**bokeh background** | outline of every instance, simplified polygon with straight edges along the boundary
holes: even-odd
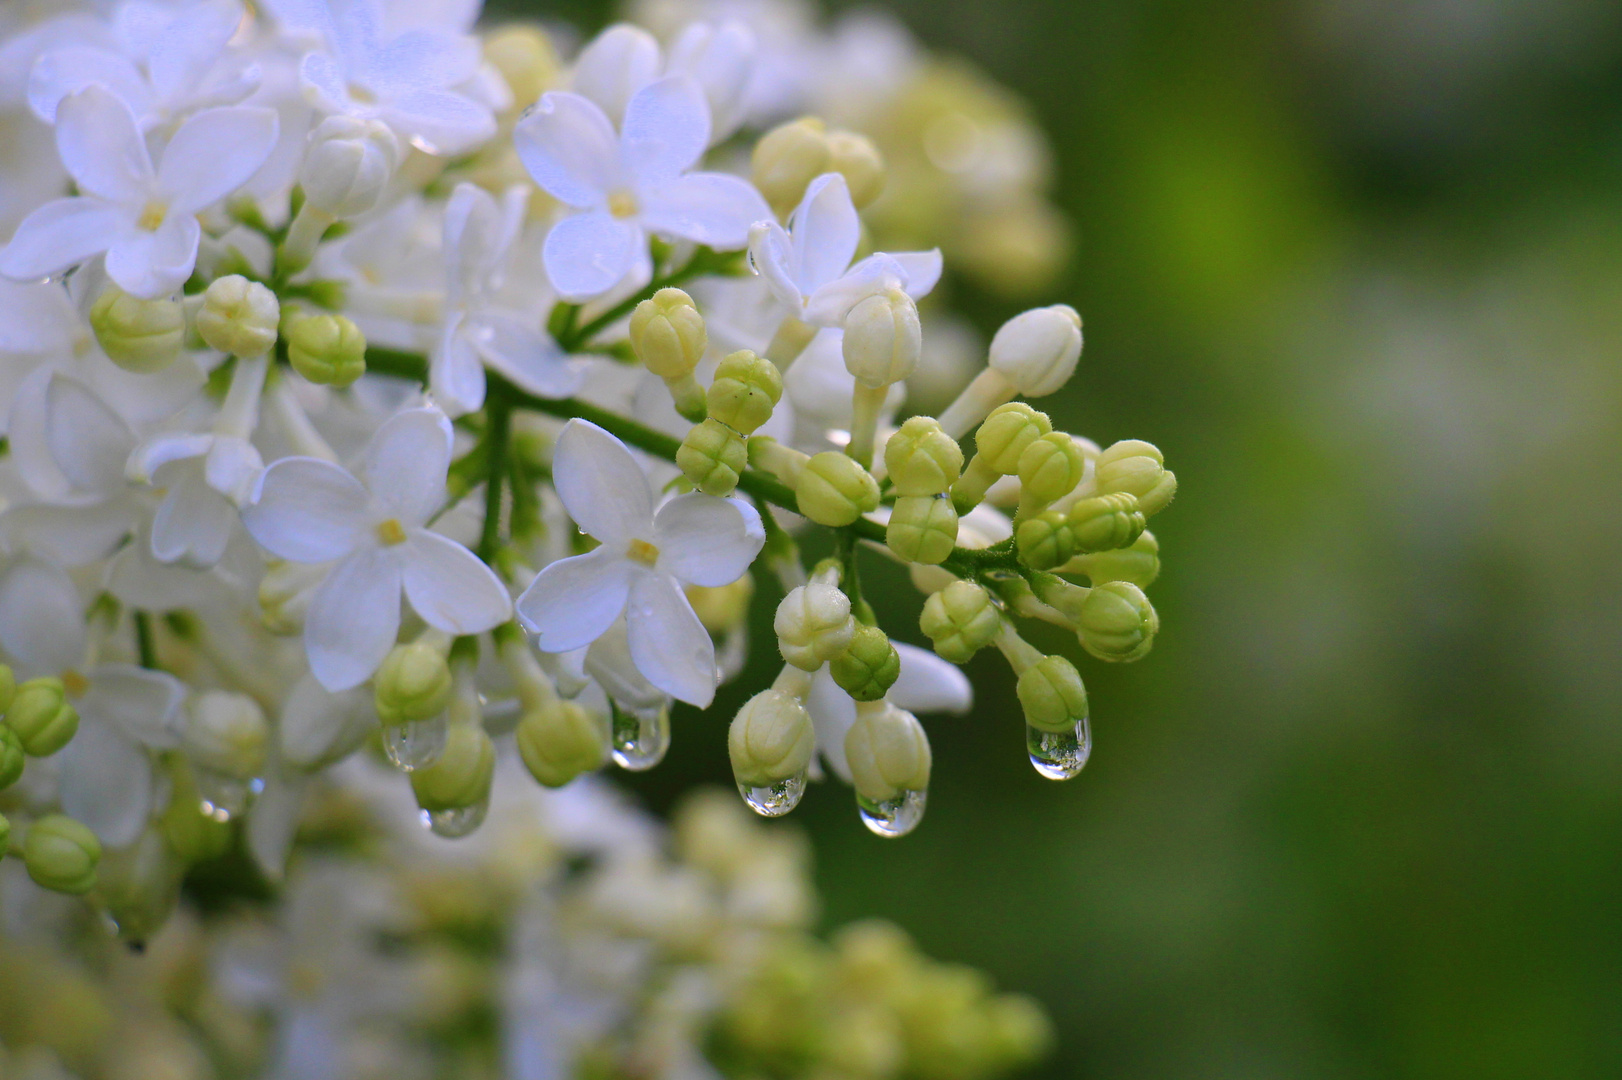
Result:
[[[1086,773],[1063,786],[1038,779],[1026,762],[1008,669],[992,654],[972,665],[981,701],[972,716],[931,721],[937,765],[926,824],[903,843],[868,836],[841,786],[813,789],[793,821],[813,834],[828,924],[872,914],[895,917],[934,955],[971,962],[1048,1003],[1060,1034],[1045,1076],[1101,1078],[1546,1078],[1622,1076],[1622,485],[1622,6],[1603,0],[893,0],[888,4],[929,46],[970,58],[1022,95],[1056,146],[1056,198],[1077,230],[1073,266],[1035,301],[1074,303],[1088,324],[1082,369],[1064,396],[1046,401],[1057,424],[1105,443],[1128,436],[1157,442],[1182,482],[1175,506],[1155,521],[1166,568],[1152,592],[1165,627],[1148,660],[1119,670],[1087,661],[1096,744]],[[702,775],[726,783],[725,709],[679,716],[671,762],[632,783],[658,809]],[[988,332],[1022,305],[963,289],[954,294]],[[607,4],[546,4],[588,31],[610,20]],[[893,581],[891,626],[910,626],[919,600]]]

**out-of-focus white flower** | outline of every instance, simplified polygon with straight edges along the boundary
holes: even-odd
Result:
[[[748,92],[756,67],[755,35],[744,22],[732,19],[717,24],[694,23],[685,28],[672,46],[666,70],[668,74],[687,74],[700,84],[708,101],[712,124],[710,144],[719,144],[733,134],[743,122],[749,105]]]

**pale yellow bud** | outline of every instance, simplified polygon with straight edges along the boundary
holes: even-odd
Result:
[[[1082,348],[1082,323],[1079,314],[1066,304],[1026,311],[1008,321],[995,335],[990,348],[990,367],[999,373],[1024,396],[1037,397],[1053,393],[1065,384],[1075,370]]]
[[[834,131],[827,135],[827,146],[829,154],[828,169],[839,173],[845,178],[852,201],[858,209],[863,209],[875,201],[884,189],[886,180],[885,161],[875,144],[865,136],[849,131]]]
[[[845,319],[842,348],[846,369],[862,385],[876,390],[907,378],[916,366],[922,347],[921,326],[915,302],[900,288],[892,288],[868,297],[854,306]]]
[[[560,63],[556,51],[549,38],[540,27],[521,23],[510,23],[495,28],[485,37],[483,49],[485,60],[497,69],[511,90],[515,107],[521,110],[536,102],[545,91],[554,87],[559,81]]]
[[[270,730],[269,724],[260,706],[248,695],[224,691],[212,690],[196,695],[189,706],[183,745],[197,765],[240,780],[250,780],[263,771]]]
[[[691,374],[707,348],[707,333],[704,320],[690,296],[678,288],[663,288],[636,306],[630,320],[629,331],[633,352],[650,372],[666,380],[677,379]]]
[[[134,297],[115,286],[109,286],[92,307],[89,318],[96,339],[110,360],[125,370],[140,373],[161,371],[181,355],[185,333],[184,309],[180,301],[172,298],[145,300]]]
[[[776,689],[768,689],[751,698],[740,710],[729,728],[728,747],[734,775],[740,785],[747,787],[767,787],[798,775],[807,769],[815,746],[815,736],[811,718],[800,701],[792,695]]]
[[[825,662],[838,656],[849,646],[856,629],[848,596],[834,585],[815,582],[792,589],[779,605],[774,618],[774,628],[783,657],[788,663],[807,671],[815,671]]]
[[[856,790],[863,797],[875,803],[891,802],[905,792],[927,790],[932,761],[928,739],[915,716],[885,701],[859,704],[857,721],[846,734],[844,748]]]
[[[829,170],[832,155],[825,123],[816,117],[805,117],[777,127],[759,139],[754,149],[751,162],[753,183],[780,217],[784,216],[798,204],[812,180]]]
[[[276,343],[280,314],[279,304],[275,294],[268,287],[238,275],[230,275],[213,281],[204,294],[204,304],[196,318],[196,327],[201,337],[212,349],[245,358],[261,356]]]

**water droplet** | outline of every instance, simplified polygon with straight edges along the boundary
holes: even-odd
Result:
[[[662,708],[650,715],[640,715],[626,711],[615,705],[613,709],[612,736],[612,753],[615,763],[629,771],[645,771],[659,764],[669,749],[671,736],[668,709]]]
[[[889,838],[904,836],[916,828],[923,816],[928,792],[920,790],[906,790],[892,800],[876,802],[857,794],[857,804],[863,823],[875,834]]]
[[[1091,736],[1088,718],[1082,718],[1072,731],[1053,733],[1027,725],[1027,749],[1032,766],[1044,777],[1055,780],[1067,780],[1079,774],[1088,761],[1091,748]]]
[[[263,781],[257,778],[244,780],[207,768],[197,767],[193,770],[200,799],[200,809],[204,815],[223,824],[244,811],[253,797],[263,789]]]
[[[448,725],[445,714],[431,719],[385,727],[382,739],[384,751],[390,762],[399,769],[407,773],[431,765],[442,753],[447,742]]]
[[[470,806],[436,811],[421,810],[420,815],[423,825],[439,836],[452,839],[464,837],[476,830],[484,822],[489,806],[488,798]]]
[[[799,803],[806,789],[807,773],[803,771],[795,775],[770,785],[751,786],[740,783],[738,789],[744,800],[756,813],[767,817],[780,817],[792,811]]]

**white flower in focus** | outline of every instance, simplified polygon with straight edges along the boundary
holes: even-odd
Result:
[[[583,363],[569,358],[531,319],[496,302],[496,293],[500,290],[510,254],[522,228],[529,191],[521,186],[510,189],[500,205],[482,188],[462,182],[454,191],[445,212],[444,241],[446,272],[445,322],[430,367],[431,388],[437,401],[453,416],[477,410],[485,401],[485,363],[525,391],[547,398],[567,398],[579,388],[583,375]]]
[[[177,562],[201,570],[220,562],[236,524],[238,508],[245,504],[264,466],[258,451],[245,439],[228,435],[199,433],[160,435],[138,447],[127,465],[128,479],[160,488],[164,494],[152,521],[150,542],[153,556],[163,563]]]
[[[312,674],[334,693],[353,688],[371,676],[397,639],[401,591],[426,623],[449,634],[466,635],[488,630],[509,618],[512,609],[506,590],[494,573],[466,547],[423,526],[445,500],[445,480],[452,447],[451,424],[437,408],[414,408],[400,413],[383,424],[366,451],[361,480],[340,467],[316,458],[292,457],[273,463],[261,477],[252,505],[242,512],[245,525],[260,545],[277,557],[301,563],[336,562],[313,595],[305,622],[304,639]]]
[[[743,179],[722,173],[688,172],[701,158],[711,139],[708,109],[701,88],[687,76],[673,76],[650,83],[629,100],[619,134],[601,107],[576,93],[550,92],[518,124],[514,136],[520,158],[538,185],[576,212],[555,224],[543,244],[543,260],[553,286],[565,300],[580,301],[605,293],[633,271],[644,277],[650,272],[646,233],[664,234],[727,251],[746,246],[751,223],[771,214],[760,194]]]
[[[899,675],[886,696],[898,707],[916,714],[936,712],[963,714],[972,706],[973,692],[968,678],[959,667],[941,658],[932,651],[893,641],[900,663]],[[826,664],[815,676],[806,704],[814,725],[817,752],[835,774],[847,784],[852,781],[844,749],[845,736],[856,720],[856,702],[833,679]]]
[[[537,635],[540,649],[556,653],[579,649],[604,635],[623,611],[631,660],[650,684],[678,699],[703,708],[712,700],[716,683],[714,646],[683,591],[684,583],[715,587],[732,583],[747,570],[764,543],[764,529],[754,508],[741,500],[686,493],[669,500],[655,512],[651,485],[624,444],[596,425],[575,418],[566,425],[557,443],[553,469],[555,486],[566,509],[581,529],[600,543],[593,551],[549,564],[517,601],[519,615]]]
[[[65,99],[57,110],[56,142],[59,155],[83,194],[46,203],[27,217],[0,256],[0,273],[20,282],[54,275],[105,252],[108,277],[134,296],[150,299],[177,291],[192,274],[202,232],[195,215],[240,187],[264,162],[277,138],[278,116],[269,109],[239,107],[212,109],[194,115],[175,132],[155,169],[133,113],[125,103],[99,86],[91,86]]]

